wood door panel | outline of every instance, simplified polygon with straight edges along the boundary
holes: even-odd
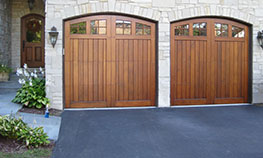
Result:
[[[248,99],[248,52],[249,35],[248,26],[228,20],[209,18],[200,18],[171,24],[171,105],[178,105],[203,104],[247,103]],[[207,24],[206,31],[206,35],[195,34],[199,27],[197,27],[197,30],[192,27],[195,25],[203,22]],[[224,30],[228,34],[222,34],[224,29],[218,29],[219,24],[226,24],[228,29]],[[239,27],[240,31],[237,35],[233,30],[234,27]]]
[[[242,87],[245,86],[242,82],[245,76],[244,77],[244,72],[242,69],[242,64],[244,60],[244,56],[241,54],[244,54],[245,47],[244,46],[244,42],[227,42],[219,41],[221,42],[216,42],[217,50],[216,48],[217,54],[217,59],[216,63],[217,67],[216,72],[216,90],[217,88],[216,95],[216,99],[218,99],[223,98],[221,99],[230,98],[228,99],[234,98],[243,98]]]
[[[151,76],[152,76],[150,71],[151,67],[150,59],[151,51],[150,52],[151,47],[150,40],[133,40],[117,39],[116,42],[116,79],[117,77],[116,84],[116,101],[138,101],[143,102],[141,101],[151,100],[150,91],[150,87]]]
[[[35,61],[38,62],[42,62],[42,48],[40,47],[35,47]]]
[[[207,41],[187,40],[174,40],[175,50],[175,62],[173,70],[175,70],[174,76],[175,83],[172,88],[175,92],[174,93],[174,104],[180,104],[184,103],[193,104],[197,104],[199,99],[201,104],[207,99],[206,88],[207,87],[206,72],[207,66],[206,61],[207,53],[206,49]]]
[[[25,57],[27,62],[31,62],[33,59],[32,60],[33,56],[33,48],[31,47],[26,47],[26,57]]]
[[[91,16],[65,22],[65,106],[68,108],[93,107],[115,107],[138,106],[151,106],[155,104],[155,44],[155,24],[148,22],[132,18],[120,16],[108,16]],[[88,27],[93,20],[106,20],[107,25],[106,28],[106,34],[99,34],[99,32],[91,32],[96,28],[86,27],[86,33],[71,33],[70,29],[72,24],[83,22],[85,22]],[[116,34],[116,20],[126,20],[131,22],[131,35],[124,34],[122,35]],[[136,35],[135,26],[137,22],[147,25],[151,27],[151,35]],[[99,29],[100,25],[98,21],[98,26],[93,25]]]
[[[71,56],[72,56],[71,63],[71,71],[73,75],[71,83],[72,87],[72,91],[71,93],[73,97],[71,100],[72,103],[77,102],[106,102],[105,91],[106,93],[106,82],[105,78],[106,72],[105,66],[106,67],[105,59],[106,49],[106,39],[70,39],[72,49]]]

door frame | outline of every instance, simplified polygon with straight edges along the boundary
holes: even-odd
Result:
[[[186,18],[178,20],[172,21],[170,22],[170,26],[173,24],[175,23],[179,23],[185,21],[199,19],[205,18],[210,19],[216,18],[217,19],[228,20],[245,25],[248,27],[248,65],[248,103],[250,103],[251,104],[253,100],[253,79],[253,25],[238,19],[231,18],[231,17],[213,16],[202,16],[198,17],[194,17]],[[172,34],[170,34],[170,50],[170,54],[172,53],[171,46]],[[177,105],[172,105],[171,94],[170,96],[170,106],[179,106]],[[170,67],[170,79],[172,74],[171,66]],[[170,91],[171,93],[172,82],[170,82]],[[170,27],[170,33],[171,33],[172,28]],[[170,59],[170,64],[171,62],[171,57]],[[170,65],[172,65],[171,63]]]
[[[62,86],[63,104],[63,109],[72,109],[70,108],[66,108],[65,105],[65,56],[64,52],[65,48],[65,23],[68,21],[84,17],[87,17],[99,15],[105,15],[120,16],[124,16],[138,19],[143,20],[154,23],[155,27],[155,87],[155,106],[153,107],[158,107],[158,100],[159,96],[158,89],[159,73],[158,69],[159,65],[158,46],[158,31],[159,33],[158,24],[159,22],[154,20],[143,17],[123,13],[105,12],[101,12],[97,13],[92,13],[76,16],[68,18],[62,20],[63,26],[62,25],[63,30],[62,39],[62,68],[62,76],[63,74],[62,81]],[[126,107],[115,107],[118,108],[128,108]],[[104,107],[107,108],[116,108],[114,107]]]
[[[41,35],[43,40],[42,43],[44,58],[44,68],[45,66],[45,16],[39,14],[31,13],[26,15],[22,17],[21,16],[20,23],[20,67],[22,68],[24,64],[23,63],[23,42],[24,32],[23,34],[24,27],[23,29],[24,25],[24,19],[28,18],[28,17],[32,16],[41,17],[39,18],[43,19],[43,28],[42,35]]]

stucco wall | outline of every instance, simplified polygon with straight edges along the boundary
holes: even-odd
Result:
[[[21,36],[20,38],[21,32],[21,17],[31,13],[39,14],[44,16],[45,10],[44,4],[43,0],[36,0],[34,8],[30,11],[29,7],[28,6],[28,0],[10,0],[11,2],[11,65],[14,70],[16,70],[17,67],[20,67],[20,42]]]
[[[10,4],[9,0],[0,0],[0,64],[4,64],[10,66],[11,62],[10,49],[11,38],[10,37]]]
[[[159,47],[158,54],[159,52],[159,75],[158,80],[159,84],[158,91],[158,107],[166,107],[170,106],[170,26],[170,22],[191,17],[208,16],[218,16],[229,17],[249,23],[253,25],[253,102],[256,103],[263,102],[263,74],[263,52],[257,43],[256,36],[258,30],[262,29],[263,23],[263,2],[259,0],[182,0],[46,0],[46,36],[48,36],[48,32],[53,25],[57,27],[59,32],[59,36],[57,44],[53,49],[46,37],[46,56],[47,88],[47,92],[48,96],[51,100],[52,107],[62,109],[63,101],[62,93],[63,87],[62,49],[63,19],[81,15],[85,15],[90,13],[105,12],[112,12],[129,14],[139,16],[158,21],[159,35],[158,41]]]

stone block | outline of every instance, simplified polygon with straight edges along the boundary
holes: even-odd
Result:
[[[175,5],[175,1],[173,0],[152,0],[152,6],[155,7],[167,7],[168,8],[176,6]]]
[[[219,4],[220,2],[220,0],[198,0],[199,3],[212,4]]]

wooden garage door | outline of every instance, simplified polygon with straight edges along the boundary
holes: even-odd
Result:
[[[136,106],[155,106],[155,24],[147,21],[121,16],[104,15],[106,16],[92,16],[69,21],[65,22],[65,108],[90,107],[113,107]]]
[[[197,19],[184,21],[171,24],[171,104],[174,105],[209,104],[232,103],[248,103],[248,55],[248,43],[249,38],[248,31],[248,27],[245,25],[231,21],[222,19],[201,18]]]

